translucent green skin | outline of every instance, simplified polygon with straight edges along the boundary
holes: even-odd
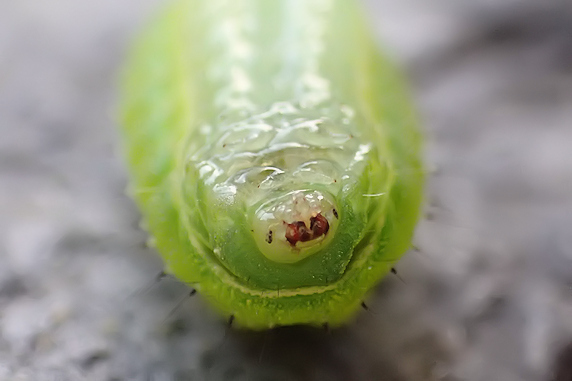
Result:
[[[349,0],[178,0],[144,33],[127,68],[123,104],[124,142],[131,174],[131,190],[143,214],[144,222],[166,264],[166,271],[192,285],[224,315],[233,315],[237,325],[258,330],[280,325],[302,324],[339,326],[349,320],[370,290],[409,247],[421,204],[424,173],[421,162],[421,140],[410,101],[399,74],[379,52],[357,3]],[[328,196],[318,207],[328,208],[329,232],[308,246],[290,247],[283,237],[276,237],[273,246],[264,246],[265,222],[259,218],[267,203],[277,205],[299,190]]]

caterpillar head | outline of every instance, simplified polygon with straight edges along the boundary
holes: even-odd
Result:
[[[299,190],[290,192],[262,204],[251,216],[252,231],[259,250],[266,258],[279,263],[296,263],[324,248],[336,234],[339,220],[339,215],[332,197],[318,191]]]

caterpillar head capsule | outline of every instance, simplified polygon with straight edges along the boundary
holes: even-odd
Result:
[[[253,233],[258,247],[261,253],[270,260],[281,263],[295,263],[309,256],[326,247],[335,234],[338,226],[339,215],[336,219],[337,210],[332,197],[318,191],[293,191],[262,204],[255,212],[252,217]]]

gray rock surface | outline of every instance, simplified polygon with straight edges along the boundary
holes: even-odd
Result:
[[[572,339],[572,5],[566,1],[531,1],[375,0],[367,1],[376,29],[390,51],[408,69],[428,138],[427,158],[438,169],[429,183],[427,219],[420,224],[415,242],[421,251],[408,253],[398,265],[399,277],[387,277],[367,302],[371,309],[346,328],[329,333],[306,328],[285,328],[257,334],[228,330],[199,297],[187,298],[188,288],[172,279],[153,281],[161,266],[159,258],[144,245],[146,236],[138,227],[139,213],[124,193],[126,177],[118,149],[115,115],[118,72],[132,36],[159,1],[0,0],[0,380],[20,381],[115,380],[459,380],[476,381],[549,380],[558,357],[563,377],[572,355],[560,352]]]

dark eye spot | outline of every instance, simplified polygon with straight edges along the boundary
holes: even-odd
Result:
[[[273,240],[273,232],[274,231],[270,230],[267,235],[266,240],[269,244],[271,244]]]
[[[338,213],[336,209],[333,209],[333,213],[336,219],[339,219]]]

